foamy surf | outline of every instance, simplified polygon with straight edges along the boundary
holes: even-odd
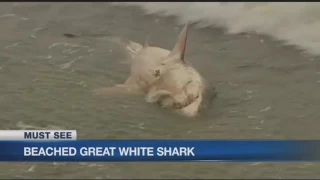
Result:
[[[269,35],[278,40],[282,40],[285,44],[294,45],[312,55],[320,55],[320,2],[282,2],[262,2],[264,3],[234,2],[230,3],[224,2],[189,2],[181,3],[159,2],[127,2],[125,3],[114,3],[114,5],[131,6],[138,6],[144,10],[145,10],[146,14],[157,14],[163,16],[177,16],[180,24],[186,23],[186,21],[197,23],[197,27],[201,28],[206,27],[212,27],[216,26],[226,28],[228,33],[236,33],[251,32]]]

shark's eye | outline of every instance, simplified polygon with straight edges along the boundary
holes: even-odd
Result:
[[[160,70],[155,70],[154,76],[157,77],[160,75]]]

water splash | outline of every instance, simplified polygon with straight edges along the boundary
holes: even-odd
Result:
[[[235,3],[221,2],[189,2],[181,3],[159,2],[128,2],[126,3],[114,3],[114,5],[131,6],[138,6],[145,10],[146,14],[157,14],[163,16],[176,16],[180,24],[188,22],[186,21],[197,23],[198,28],[219,26],[220,27],[225,27],[228,33],[236,33],[251,32],[270,35],[276,39],[281,40],[286,44],[294,45],[313,55],[320,55],[320,3],[318,2],[265,2],[256,3],[242,2]]]

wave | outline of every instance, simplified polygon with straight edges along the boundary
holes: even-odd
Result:
[[[123,2],[121,3],[114,3],[114,5],[129,6],[138,6],[144,10],[146,14],[157,14],[161,16],[174,16],[178,17],[178,22],[181,24],[188,22],[193,23],[197,23],[197,27],[201,28],[206,27],[222,27],[226,29],[228,33],[253,33],[269,35],[278,40],[282,40],[286,45],[294,45],[312,55],[320,55],[320,2],[260,2],[256,3],[246,2],[234,2],[230,3],[226,2],[186,2],[182,3],[166,2]]]

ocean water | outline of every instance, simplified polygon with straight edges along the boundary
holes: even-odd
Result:
[[[271,36],[277,40],[284,41],[284,44],[295,45],[299,48],[304,50],[309,53],[315,55],[320,55],[320,36],[319,32],[320,28],[320,2],[264,2],[235,2],[231,3],[223,2],[192,2],[180,3],[160,2],[156,3],[136,2],[131,2],[129,3],[115,3],[115,5],[133,6],[137,6],[145,10],[145,14],[155,14],[168,17],[169,16],[174,16],[178,18],[177,22],[181,24],[188,22],[195,23],[197,28],[212,27],[221,27],[225,28],[227,33],[233,34],[242,33],[254,33],[263,34]]]
[[[0,128],[5,129],[76,129],[80,139],[319,139],[320,95],[319,29],[318,3],[147,3],[124,4],[83,2],[71,3],[6,2],[0,4]],[[219,95],[206,108],[201,116],[191,119],[180,116],[169,110],[153,104],[147,104],[141,96],[110,97],[95,96],[92,90],[124,82],[129,75],[130,57],[120,42],[128,40],[143,43],[148,35],[151,44],[168,49],[172,48],[181,29],[186,21],[191,22],[185,59],[200,72],[204,79],[215,87]],[[208,162],[196,163],[11,163],[0,163],[0,178],[166,178],[319,178],[319,163],[314,162],[290,163],[212,163]],[[75,37],[65,37],[65,33],[77,35]]]

